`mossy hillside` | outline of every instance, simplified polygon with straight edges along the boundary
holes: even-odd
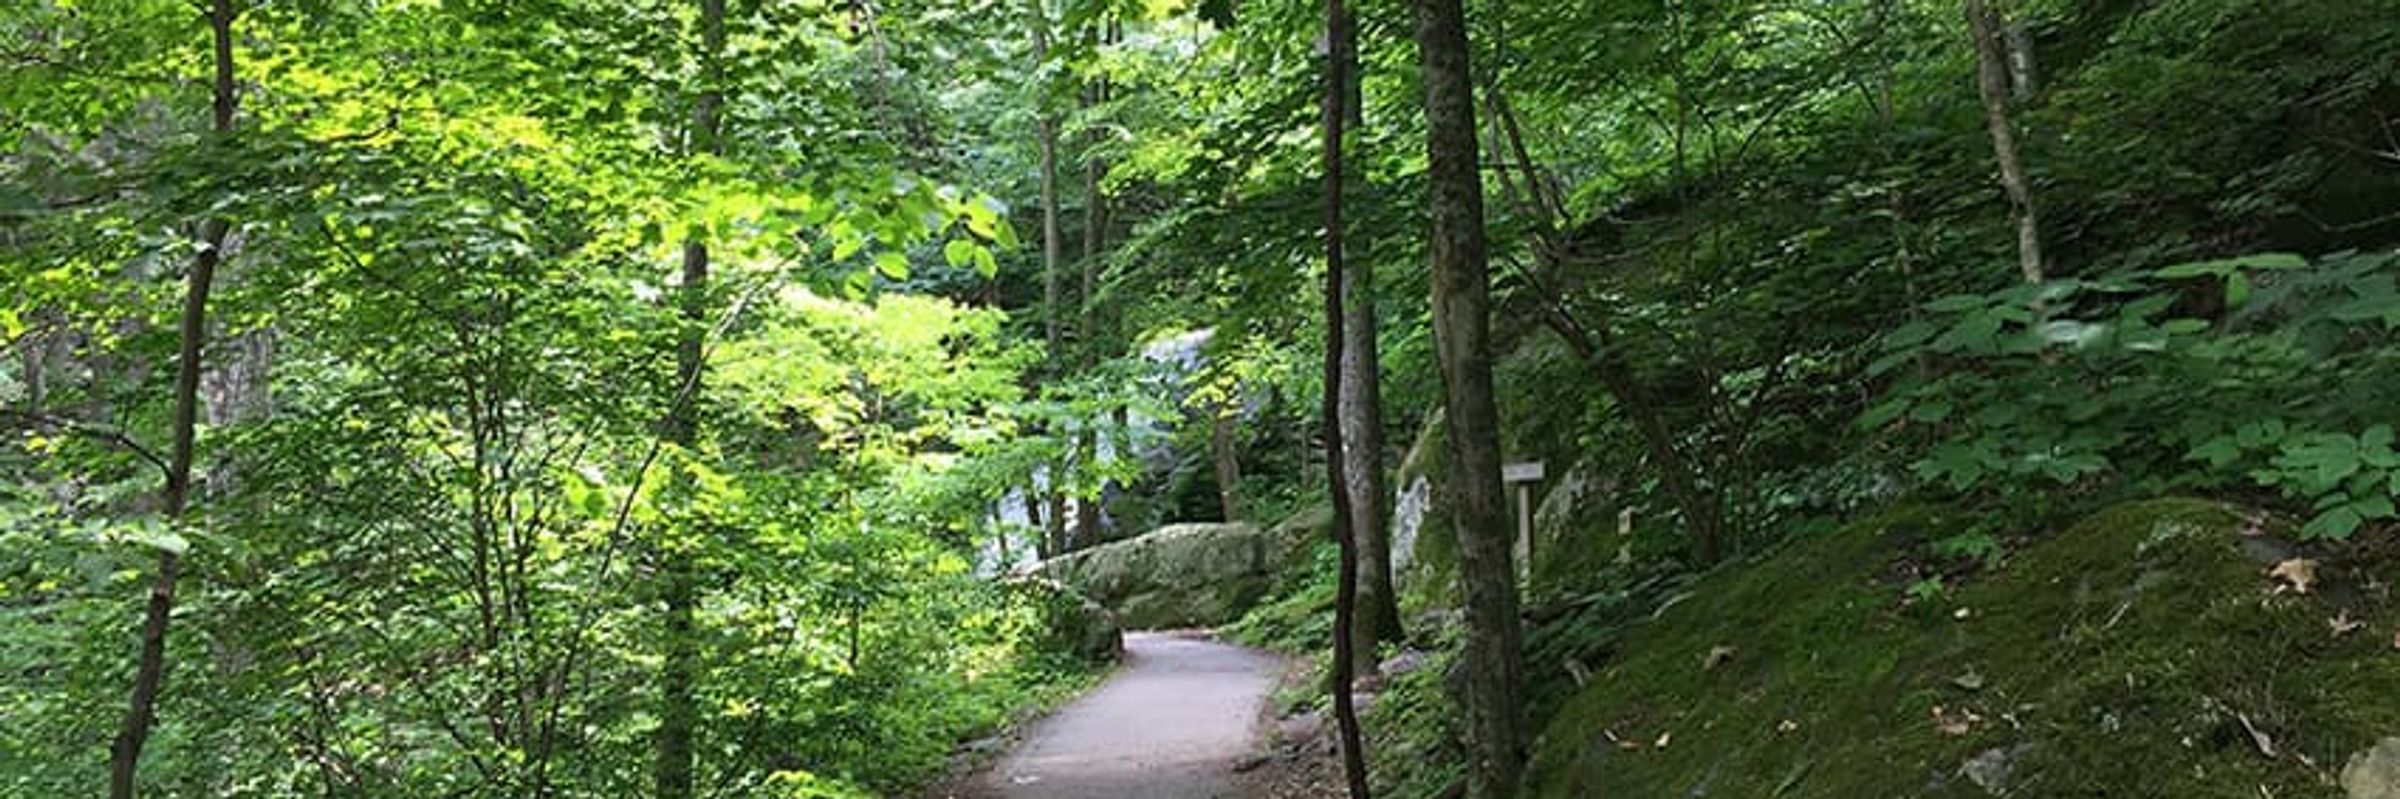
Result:
[[[2224,506],[2192,500],[2156,500],[2119,506],[2028,545],[2007,563],[1932,601],[1905,603],[1895,567],[1962,521],[1918,511],[1887,514],[1704,580],[1626,640],[1621,652],[1544,729],[1533,766],[1531,796],[1932,797],[1989,796],[1961,767],[1979,756],[2009,763],[2008,795],[2140,797],[2339,796],[2329,779],[2350,754],[2400,730],[2400,653],[2392,650],[2396,615],[2388,582],[2400,569],[2390,546],[2358,546],[2324,558],[2327,584],[2318,595],[2273,594],[2262,563],[2242,554],[2242,516]],[[2336,638],[2327,624],[2343,607],[2364,629]]]

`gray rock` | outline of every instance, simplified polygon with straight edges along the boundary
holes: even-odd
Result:
[[[2009,780],[2018,760],[2031,748],[2031,744],[2018,744],[2011,746],[1995,747],[1984,751],[1971,758],[1960,767],[1959,774],[1994,797],[2007,795]]]
[[[1091,548],[1038,564],[1035,572],[1068,585],[1111,610],[1124,628],[1155,629],[1219,625],[1235,620],[1268,592],[1275,573],[1291,559],[1295,550],[1252,524],[1182,524],[1163,527],[1143,535]]]
[[[2350,758],[2341,775],[2341,784],[2349,799],[2400,799],[2400,737],[2386,737],[2371,749],[2358,752]]]

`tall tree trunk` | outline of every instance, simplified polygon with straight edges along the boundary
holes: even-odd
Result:
[[[2003,189],[2009,199],[2016,222],[2021,273],[2026,283],[2044,282],[2047,269],[2043,249],[2037,204],[2025,169],[2009,110],[2012,78],[1999,14],[1984,0],[1965,0],[1965,11],[1977,56],[1978,87]]]
[[[179,522],[187,510],[194,463],[203,346],[207,332],[206,303],[230,228],[228,220],[213,218],[202,223],[201,241],[187,278],[186,296],[179,327],[178,371],[175,384],[170,462],[163,488],[164,513],[172,523]],[[180,552],[162,548],[145,611],[136,671],[129,706],[111,747],[110,795],[116,799],[134,797],[139,761],[154,722],[158,697],[164,680],[166,638],[180,571]],[[230,138],[235,126],[236,91],[232,28],[236,15],[232,0],[210,0],[208,18],[213,44],[212,130],[220,143]]]
[[[1342,0],[1325,0],[1327,47],[1322,108],[1325,275],[1324,293],[1326,326],[1322,415],[1334,532],[1339,550],[1336,614],[1332,645],[1332,697],[1348,795],[1353,799],[1368,799],[1370,792],[1352,683],[1356,673],[1360,629],[1373,630],[1359,619],[1360,536],[1353,523],[1353,507],[1343,412],[1346,389],[1344,354],[1347,347],[1345,298],[1352,288],[1345,275],[1343,187],[1344,179],[1343,150],[1351,22]],[[1372,657],[1374,640],[1369,635],[1365,650]]]
[[[1079,279],[1077,333],[1081,365],[1088,369],[1099,361],[1101,341],[1097,328],[1099,305],[1096,295],[1099,262],[1107,242],[1108,200],[1100,185],[1107,167],[1096,151],[1100,136],[1088,131],[1085,138],[1083,186],[1085,195],[1084,226]],[[1074,537],[1086,545],[1097,541],[1101,519],[1101,507],[1096,497],[1080,497],[1075,505]],[[1084,469],[1093,469],[1098,462],[1097,420],[1087,420],[1077,442],[1077,464]],[[1105,78],[1099,78],[1084,90],[1084,104],[1087,114],[1095,111],[1107,98],[1109,87]],[[1105,30],[1094,38],[1107,42]]]
[[[662,555],[665,650],[660,677],[662,712],[657,740],[656,793],[662,799],[687,799],[695,794],[695,738],[698,716],[695,682],[699,659],[695,617],[699,598],[697,568],[687,548],[670,546]],[[691,450],[698,442],[698,398],[704,374],[710,256],[707,241],[695,236],[684,243],[679,312],[683,328],[678,345],[678,393],[692,396],[694,401],[677,403],[668,419],[666,434],[673,444]],[[720,153],[720,114],[725,76],[721,61],[726,41],[724,0],[700,0],[702,79],[705,83],[693,107],[687,147],[694,155]]]
[[[1043,0],[1029,0],[1029,18],[1032,36],[1035,117],[1040,174],[1040,197],[1042,206],[1044,330],[1048,369],[1054,374],[1063,369],[1065,356],[1062,239],[1060,225],[1057,123],[1050,110],[1049,83],[1039,77],[1050,59],[1049,32],[1050,21]],[[1066,505],[1061,486],[1065,464],[1051,463],[1046,484],[1048,511],[1045,532],[1051,556],[1064,554],[1067,536]]]
[[[1037,143],[1039,153],[1043,235],[1043,268],[1045,341],[1054,366],[1061,356],[1063,347],[1061,242],[1059,212],[1056,122],[1049,109],[1048,83],[1037,77],[1034,90]],[[1042,0],[1029,0],[1033,45],[1033,74],[1039,76],[1049,59],[1049,19]]]
[[[1211,453],[1218,490],[1222,520],[1226,522],[1242,521],[1246,514],[1240,491],[1241,474],[1236,426],[1239,420],[1239,400],[1229,398],[1222,405],[1211,409]]]
[[[1485,799],[1511,796],[1518,786],[1524,762],[1523,658],[1508,509],[1503,487],[1489,329],[1489,270],[1465,20],[1460,0],[1416,0],[1417,30],[1428,132],[1433,302],[1438,355],[1442,370],[1457,541],[1466,600],[1466,730],[1469,740],[1468,787],[1470,796]]]
[[[1340,289],[1343,299],[1341,409],[1343,454],[1351,533],[1357,547],[1359,593],[1357,623],[1351,626],[1356,649],[1366,656],[1360,674],[1374,670],[1377,643],[1403,638],[1392,575],[1387,503],[1390,499],[1383,467],[1383,435],[1377,317],[1371,266],[1344,259]],[[1346,59],[1327,73],[1341,87],[1341,119],[1347,124],[1356,126],[1359,116],[1350,103],[1356,101],[1356,30],[1354,18],[1345,18],[1328,56]]]

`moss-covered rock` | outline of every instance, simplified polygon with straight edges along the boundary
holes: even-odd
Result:
[[[1890,513],[1703,580],[1627,637],[1618,653],[1547,724],[1536,744],[1529,796],[1680,796],[1809,798],[2039,796],[2142,797],[2342,797],[2336,774],[2353,755],[2400,731],[2400,658],[2392,639],[2400,621],[2389,586],[2400,568],[2391,546],[2364,544],[2316,555],[2323,584],[2307,595],[2276,588],[2243,532],[2250,521],[2226,506],[2191,500],[2158,500],[2120,506],[2030,543],[2008,561],[1937,595],[1909,601],[1903,577],[1929,541],[1961,529],[1963,522],[1921,510]],[[2331,619],[2364,626],[2337,636]]]
[[[1424,425],[1402,461],[1393,482],[1397,492],[1392,519],[1392,536],[1394,577],[1402,611],[1411,614],[1457,606],[1460,598],[1455,530],[1448,509],[1451,505],[1446,466],[1445,427],[1438,411]]]
[[[1037,568],[1041,574],[1065,583],[1109,608],[1124,626],[1135,629],[1210,626],[1231,622],[1258,601],[1271,586],[1277,557],[1286,550],[1256,526],[1247,524],[1184,524],[1167,526],[1137,537],[1084,550],[1044,562]]]

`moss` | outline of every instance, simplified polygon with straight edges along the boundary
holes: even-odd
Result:
[[[2389,579],[2400,560],[2362,546],[2326,557],[2329,591],[2315,596],[2272,595],[2261,565],[2241,554],[2240,516],[2221,505],[2191,500],[2158,500],[2118,506],[2063,532],[2033,541],[2012,560],[1931,601],[1907,602],[1894,565],[1917,557],[1923,542],[1964,526],[1962,521],[1922,510],[1896,511],[1796,545],[1762,563],[1713,574],[1628,637],[1617,657],[1549,722],[1537,746],[1531,796],[1931,797],[1988,795],[1961,768],[1977,756],[2012,762],[2009,795],[2138,797],[2335,796],[2324,772],[2381,736],[2400,733],[2400,655],[2390,650],[2397,615],[2388,592],[2366,589],[2375,573]],[[2337,597],[2368,632],[2336,638],[2326,623],[2338,611],[2328,597]],[[2251,730],[2270,739],[2278,757],[2262,757]]]

